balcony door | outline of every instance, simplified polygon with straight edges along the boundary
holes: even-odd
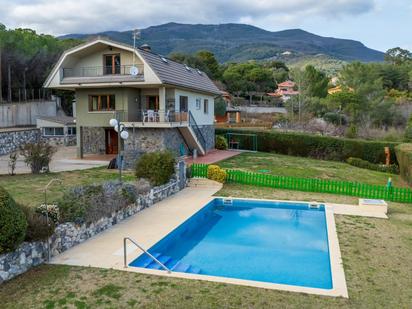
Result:
[[[116,74],[120,74],[121,70],[120,54],[107,54],[109,55],[104,55],[104,74],[107,75]]]

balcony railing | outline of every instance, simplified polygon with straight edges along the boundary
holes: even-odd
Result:
[[[130,71],[133,65],[128,65],[104,66],[92,66],[73,68],[62,68],[62,78],[81,77],[95,77],[108,76],[106,77],[115,76],[132,76]],[[138,65],[134,65],[138,70],[136,77],[143,77],[143,64]]]
[[[140,110],[137,116],[136,122],[151,123],[153,124],[158,123],[174,123],[178,122],[182,123],[184,122],[188,122],[189,119],[188,112],[187,112],[165,111],[167,112],[161,111],[152,110],[148,109],[150,110]]]

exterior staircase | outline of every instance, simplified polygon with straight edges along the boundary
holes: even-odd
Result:
[[[192,150],[196,149],[200,155],[205,155],[206,153],[206,141],[204,137],[191,112],[189,110],[189,119],[188,126],[180,127],[178,128],[190,150]]]
[[[159,253],[153,253],[153,256],[157,259],[173,272],[180,272],[197,274],[201,274],[201,269],[192,265],[186,264],[176,260],[168,256],[163,255]],[[140,267],[144,268],[149,269],[163,270],[161,266],[157,263],[151,258],[151,257],[147,256],[143,259],[138,259],[129,264],[129,266]]]

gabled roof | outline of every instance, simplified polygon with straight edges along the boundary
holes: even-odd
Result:
[[[185,65],[172,60],[168,59],[150,51],[140,49],[136,50],[149,65],[164,85],[165,84],[174,85],[206,92],[218,95],[222,93],[220,91],[216,86],[207,75],[207,74],[197,69],[189,67]]]
[[[201,72],[194,68],[189,68],[185,65],[169,59],[150,51],[144,50],[136,47],[135,52],[138,57],[141,57],[145,64],[146,64],[151,68],[162,84],[171,85],[208,93],[219,95],[220,91],[216,86],[204,72]],[[67,56],[76,52],[87,48],[96,44],[102,43],[124,49],[133,52],[133,46],[108,39],[99,37],[74,47],[65,51],[62,55],[43,85],[46,87],[50,80],[54,76],[64,60]]]

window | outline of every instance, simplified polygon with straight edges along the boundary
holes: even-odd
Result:
[[[44,130],[44,135],[47,136],[64,136],[64,131],[62,127],[45,127]]]
[[[66,134],[71,135],[76,135],[76,127],[68,127],[68,133]]]
[[[115,109],[115,95],[89,95],[89,111],[114,111]]]
[[[187,112],[188,110],[188,97],[186,96],[180,96],[179,101],[180,108],[180,112]]]
[[[209,104],[208,99],[204,99],[204,113],[207,114],[208,114],[209,106]]]
[[[199,110],[201,109],[201,98],[196,98],[196,109]]]

